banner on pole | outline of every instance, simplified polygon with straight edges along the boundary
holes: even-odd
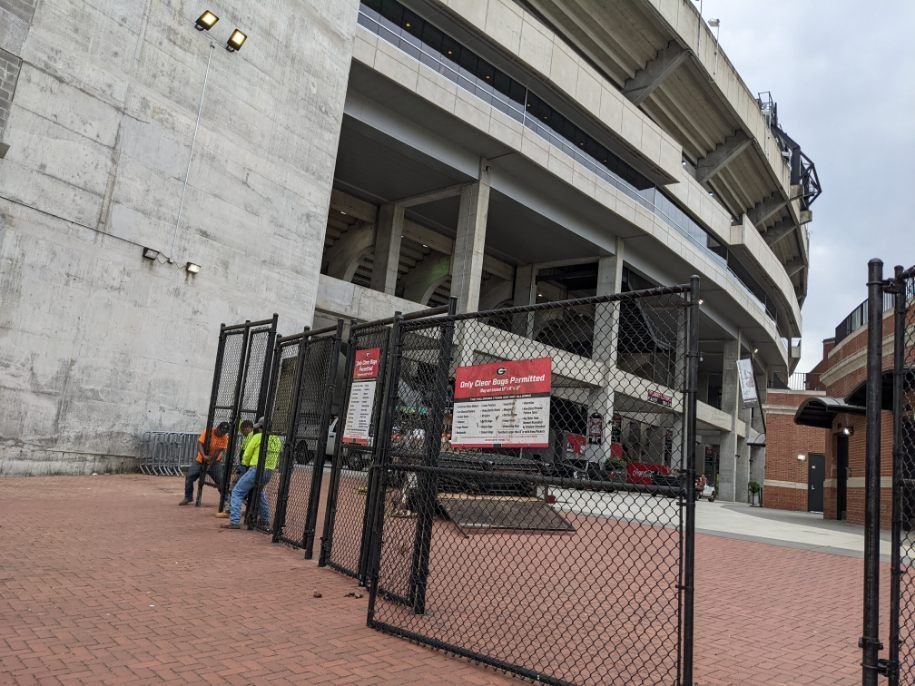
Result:
[[[747,358],[737,360],[738,374],[742,401],[744,406],[752,405],[758,403],[758,397],[751,359]]]

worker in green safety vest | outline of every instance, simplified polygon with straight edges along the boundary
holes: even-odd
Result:
[[[254,425],[253,431],[245,442],[241,461],[246,470],[233,488],[230,501],[229,523],[221,526],[228,529],[240,529],[242,503],[254,487],[264,432],[264,419],[260,418]],[[266,526],[270,519],[270,512],[264,487],[268,484],[276,468],[283,443],[277,435],[268,435],[265,459],[258,506],[258,519]]]

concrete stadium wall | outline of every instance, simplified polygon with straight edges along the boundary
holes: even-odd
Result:
[[[0,474],[74,473],[129,468],[138,451],[138,439],[145,430],[198,430],[204,422],[219,324],[280,313],[281,331],[297,331],[312,319],[358,4],[357,0],[277,0],[271,3],[223,0],[211,7],[222,19],[209,34],[195,31],[192,22],[207,5],[170,0],[87,3],[75,0],[49,0],[36,4],[22,0],[0,0],[0,53],[3,70],[20,63],[13,93],[6,90],[6,70],[0,88],[0,114],[8,102],[8,120],[0,135],[9,149],[0,163],[0,437]],[[176,221],[208,55],[213,58],[179,227]],[[235,25],[249,34],[240,52],[231,55],[222,46]],[[143,260],[143,245],[162,252],[160,261]],[[197,276],[184,271],[188,260],[202,266]]]

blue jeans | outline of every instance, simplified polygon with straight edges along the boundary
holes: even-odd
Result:
[[[249,468],[238,480],[231,493],[230,506],[230,522],[234,524],[240,524],[242,503],[254,487],[257,468]],[[265,489],[273,474],[273,470],[264,470],[261,490],[259,499],[258,518],[265,522],[269,522],[270,514]]]
[[[194,500],[194,485],[197,480],[203,478],[203,468],[201,463],[193,462],[190,467],[186,476],[185,485],[185,499],[189,501]],[[221,471],[223,468],[222,462],[209,464],[207,474],[213,478],[217,485],[221,487]]]

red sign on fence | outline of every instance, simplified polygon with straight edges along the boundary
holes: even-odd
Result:
[[[354,354],[353,381],[351,385],[345,421],[345,428],[342,438],[343,443],[362,445],[371,445],[372,429],[371,424],[374,412],[377,379],[380,365],[381,349],[377,347],[368,349],[357,349]]]
[[[379,369],[381,350],[378,346],[374,348],[357,350],[355,356],[355,363],[353,377],[354,381],[373,379],[377,378]]]
[[[457,368],[455,377],[453,426],[451,445],[456,448],[529,447],[548,447],[549,414],[551,382],[551,357],[527,360],[510,361]]]

